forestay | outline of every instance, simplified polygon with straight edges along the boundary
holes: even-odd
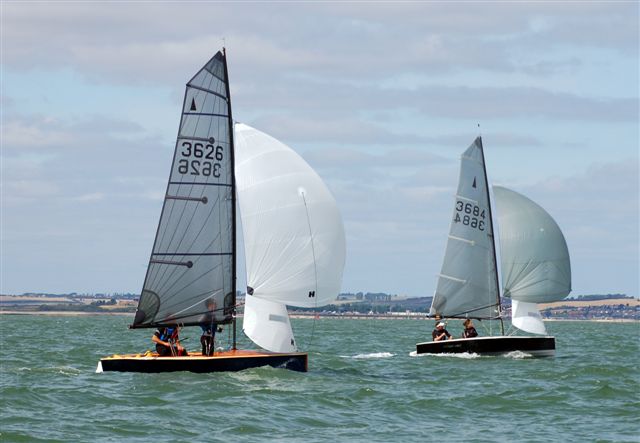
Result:
[[[438,278],[437,286],[429,315],[438,314],[445,317],[495,318],[499,316],[499,298],[497,282],[493,231],[483,152],[480,137],[462,154],[459,181],[442,270]]]
[[[571,290],[571,274],[569,253],[565,239],[558,225],[544,209],[523,195],[503,187],[493,186],[500,231],[501,259],[501,268],[503,284],[503,295],[522,302],[539,303],[558,301],[567,296]]]
[[[208,310],[207,299],[215,300],[215,319],[219,322],[229,322],[235,301],[234,270],[234,177],[231,135],[231,111],[229,103],[225,57],[219,51],[187,84],[173,162],[159,224],[143,288],[133,326],[142,327],[175,323],[186,325],[198,324]]]

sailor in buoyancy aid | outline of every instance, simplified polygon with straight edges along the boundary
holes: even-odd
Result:
[[[184,356],[188,355],[186,349],[180,344],[178,334],[180,329],[176,326],[172,326],[170,327],[163,327],[156,329],[152,337],[152,341],[156,344],[156,350],[160,356]]]

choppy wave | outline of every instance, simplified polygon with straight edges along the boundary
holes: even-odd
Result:
[[[482,435],[499,442],[511,441],[514,435],[535,435],[535,441],[555,441],[559,435],[571,435],[575,441],[637,441],[637,412],[640,408],[640,399],[632,394],[639,386],[637,324],[613,324],[557,322],[547,325],[556,339],[556,357],[534,358],[518,353],[500,357],[481,357],[475,354],[415,354],[415,344],[431,325],[417,320],[381,320],[364,323],[358,320],[328,319],[316,323],[314,346],[302,350],[309,353],[309,373],[297,373],[280,369],[258,368],[235,373],[192,374],[188,373],[137,374],[109,372],[94,374],[100,356],[139,352],[150,347],[150,330],[127,330],[129,320],[121,317],[28,318],[6,315],[0,321],[3,355],[0,367],[0,395],[3,403],[11,406],[2,410],[2,441],[201,441],[204,435],[215,441],[231,435],[235,443],[246,443],[274,439],[286,443],[376,442],[400,441],[409,443],[440,440],[478,441]],[[293,318],[292,323],[298,342],[311,342],[310,320]],[[255,347],[239,333],[239,349]],[[27,333],[33,330],[49,331],[44,336]],[[514,372],[527,383],[513,383]]]

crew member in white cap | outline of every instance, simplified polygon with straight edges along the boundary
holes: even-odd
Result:
[[[436,326],[432,333],[432,337],[433,341],[437,341],[448,340],[453,338],[451,334],[445,329],[445,325],[446,326],[444,322],[439,322]]]

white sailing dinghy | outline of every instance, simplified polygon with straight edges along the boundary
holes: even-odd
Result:
[[[303,159],[290,148],[262,132],[242,124],[233,125],[225,51],[219,52],[187,83],[175,153],[156,237],[132,328],[147,328],[197,326],[213,317],[216,324],[230,324],[233,329],[233,343],[229,351],[216,352],[212,357],[193,352],[186,356],[161,357],[155,353],[116,355],[100,359],[97,371],[167,372],[172,371],[210,372],[239,370],[266,365],[301,371],[307,371],[307,353],[299,352],[292,331],[286,306],[317,307],[334,300],[339,292],[345,260],[345,235],[341,217],[335,200],[321,179]],[[244,309],[244,331],[262,350],[240,350],[236,348],[236,192],[238,196],[244,234],[248,289]],[[211,312],[211,299],[215,302],[215,310]]]
[[[458,353],[501,354],[518,351],[534,356],[552,356],[555,352],[555,337],[548,336],[536,303],[562,300],[571,290],[570,259],[565,239],[558,225],[545,210],[523,195],[502,187],[494,186],[501,242],[501,270],[503,281],[503,296],[512,298],[512,326],[536,336],[505,335],[501,309],[501,302],[496,261],[494,229],[482,142],[479,136],[462,155],[458,189],[443,263],[429,315],[445,318],[500,320],[501,335],[426,342],[416,344],[416,353]]]

